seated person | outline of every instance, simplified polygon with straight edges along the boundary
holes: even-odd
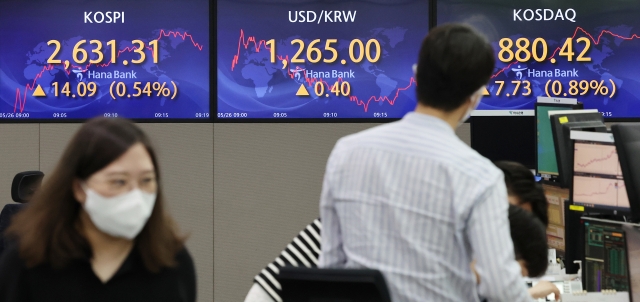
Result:
[[[320,250],[320,237],[321,225],[320,220],[316,219],[303,230],[299,234],[276,259],[260,272],[254,279],[254,283],[245,299],[245,302],[265,302],[282,301],[281,295],[282,289],[276,278],[281,267],[295,265],[302,267],[316,268]],[[512,204],[509,208],[509,217],[512,237],[516,259],[521,264],[523,276],[537,277],[545,273],[547,266],[547,252],[546,233],[544,225],[532,214]],[[534,298],[545,297],[552,293],[556,293],[556,297],[559,297],[559,292],[556,286],[547,281],[542,281],[528,291]]]
[[[548,250],[546,234],[546,228],[540,220],[533,214],[520,207],[513,205],[509,205],[509,216],[511,236],[513,242],[516,259],[521,264],[521,272],[523,277],[541,277],[546,272],[548,264],[547,260]],[[529,289],[530,295],[534,298],[543,298],[554,292],[557,301],[560,297],[560,293],[557,287],[550,282],[546,281],[540,281],[533,287]],[[476,274],[478,285],[481,281],[475,270],[473,263],[472,268]]]
[[[509,161],[499,161],[494,163],[503,173],[505,177],[505,182],[507,189],[509,201],[510,204],[519,206],[531,212],[546,226],[548,226],[548,203],[541,185],[536,183],[534,175],[530,170],[520,163]]]
[[[282,291],[280,284],[276,279],[279,272],[279,268],[286,266],[295,266],[313,268],[317,268],[318,259],[321,251],[320,247],[321,239],[320,235],[321,231],[321,223],[319,218],[316,219],[298,234],[293,240],[280,254],[276,259],[265,268],[258,275],[254,277],[254,283],[245,299],[245,302],[265,302],[282,301],[281,295]]]

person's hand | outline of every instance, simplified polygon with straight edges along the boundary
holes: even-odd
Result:
[[[475,268],[475,266],[476,260],[474,259],[471,263],[470,265],[471,269],[474,274],[476,278],[477,283],[479,286],[480,282],[480,277]]]
[[[561,297],[560,291],[557,286],[550,282],[549,281],[541,280],[536,285],[528,289],[530,296],[535,299],[544,298],[551,294],[555,294],[555,301],[559,301]]]

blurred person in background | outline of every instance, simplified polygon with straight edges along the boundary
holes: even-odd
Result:
[[[546,227],[536,215],[522,207],[510,203],[508,212],[511,236],[514,246],[515,258],[520,265],[522,277],[538,278],[544,275],[548,266],[548,249],[546,233]],[[528,290],[531,297],[536,299],[540,298],[544,298],[551,294],[555,294],[556,300],[559,300],[561,296],[559,289],[551,282],[544,280],[539,280],[537,284]],[[477,282],[481,284],[481,280],[472,262],[472,269],[476,275]]]
[[[520,207],[532,213],[539,218],[546,228],[548,225],[548,203],[542,186],[536,182],[533,173],[523,165],[519,163],[511,161],[498,161],[494,163],[503,173],[505,177],[505,182],[507,189],[509,203]]]
[[[153,301],[192,302],[196,300],[196,278],[193,262],[184,244],[185,239],[178,234],[175,223],[166,213],[157,159],[148,137],[136,126],[127,120],[98,118],[85,123],[71,140],[57,166],[24,210],[15,215],[7,232],[17,243],[7,248],[0,261],[0,302],[35,301],[93,302],[108,301]]]

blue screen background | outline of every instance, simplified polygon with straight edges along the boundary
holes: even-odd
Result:
[[[533,109],[537,96],[546,96],[545,87],[548,80],[559,80],[567,93],[570,80],[604,81],[611,94],[611,80],[616,84],[617,91],[613,98],[594,94],[592,89],[585,95],[558,97],[574,97],[584,104],[585,109],[598,109],[605,118],[640,118],[640,35],[640,2],[615,0],[605,2],[593,0],[546,1],[533,0],[513,1],[454,0],[439,0],[438,5],[437,20],[439,24],[454,22],[462,22],[472,25],[486,35],[493,45],[496,56],[496,69],[488,86],[491,96],[485,96],[477,109],[482,110]],[[555,51],[562,47],[567,37],[575,37],[573,50],[576,56],[584,49],[584,43],[576,44],[575,39],[586,37],[592,41],[587,56],[591,57],[591,62],[571,62],[556,54],[557,63],[553,64],[547,60],[540,63],[533,60],[523,63],[512,61],[507,63],[501,62],[498,58],[500,47],[498,43],[502,38],[511,38],[514,42],[521,37],[528,38],[531,42],[539,36],[547,41],[549,51],[547,58]],[[552,9],[555,13],[559,9],[565,10],[571,8],[576,11],[575,23],[565,20],[535,21],[514,21],[513,9]],[[507,97],[505,93],[513,90],[512,80],[530,80],[532,91],[530,96]],[[555,69],[566,70],[577,70],[578,77],[555,77]],[[546,71],[553,71],[553,77],[540,77],[530,76],[529,70]],[[505,81],[505,87],[500,96],[495,96],[499,85],[494,82],[498,80]],[[514,44],[513,51],[517,50]]]
[[[140,119],[167,118],[191,119],[208,118],[210,113],[209,77],[209,2],[205,0],[157,1],[140,0],[132,1],[51,1],[0,1],[0,116],[7,118],[51,119],[58,118],[83,119],[106,115]],[[81,38],[88,41],[83,47],[93,60],[96,56],[90,52],[96,46],[88,44],[90,40],[100,40],[103,44],[104,61],[109,61],[111,57],[107,41],[115,40],[119,51],[136,46],[130,42],[138,38],[146,43],[159,37],[159,61],[155,64],[150,50],[145,49],[146,59],[142,64],[123,66],[123,60],[139,59],[139,55],[125,50],[118,58],[117,63],[106,66],[76,64],[72,58],[72,49]],[[112,99],[109,92],[111,83],[115,80],[124,82],[130,93],[134,93],[133,82],[163,82],[174,91],[171,80],[178,86],[178,92],[175,98],[159,96],[154,91],[150,97]],[[98,92],[92,97],[74,98],[63,95],[55,98],[51,83],[58,82],[60,87],[69,82],[73,93],[79,81],[92,81],[98,85]],[[125,23],[105,24],[85,24],[83,14],[88,11],[125,11]],[[88,72],[135,72],[136,79],[88,79]],[[48,64],[47,60],[56,48],[52,45],[47,47],[48,40],[59,40],[63,45],[56,59],[72,61],[72,68],[65,71],[63,64]],[[39,84],[48,95],[44,97],[33,97],[34,88]],[[73,70],[80,71],[84,78],[79,78]]]
[[[416,106],[415,87],[412,66],[416,62],[421,42],[428,32],[428,1],[308,1],[302,4],[298,1],[220,1],[217,7],[217,41],[217,104],[218,118],[272,118],[277,117],[296,118],[400,118]],[[310,63],[290,64],[284,70],[281,60],[271,63],[269,50],[264,47],[265,40],[276,39],[276,54],[281,57],[292,57],[298,50],[298,45],[291,45],[291,41],[297,38],[305,41],[305,49],[301,57],[306,59],[306,48],[313,39],[322,39],[316,46],[322,49],[324,58],[332,56],[324,48],[326,39],[338,39],[336,46],[339,56],[335,63]],[[351,87],[351,97],[336,96],[328,92],[330,97],[316,96],[313,90],[317,78],[306,76],[306,71],[330,72],[334,70],[341,72],[353,72],[356,78],[342,79],[349,82]],[[314,11],[319,15],[322,10],[356,11],[355,22],[343,23],[292,23],[289,19],[289,11]],[[350,42],[357,37],[365,43],[373,37],[379,41],[383,52],[379,61],[373,64],[364,60],[357,64],[350,60],[348,50]],[[302,83],[312,95],[305,97],[295,96]],[[333,86],[337,79],[325,79],[329,87]],[[340,63],[341,59],[347,59],[345,66]]]

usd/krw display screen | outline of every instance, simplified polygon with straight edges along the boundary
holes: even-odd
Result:
[[[62,1],[58,0],[34,1],[1,0],[0,5],[0,120],[80,120],[98,116],[140,119],[181,119],[210,120],[209,57],[209,0],[146,0],[132,1],[116,0]]]
[[[219,0],[217,6],[217,120],[250,119],[321,119],[400,118],[416,106],[415,87],[412,66],[416,62],[421,42],[428,32],[428,1],[241,1]]]
[[[640,17],[640,2],[616,0],[608,1],[584,0],[548,1],[533,0],[515,1],[461,0],[439,0],[437,6],[437,20],[439,24],[453,22],[464,22],[477,28],[489,38],[495,50],[496,68],[478,110],[506,110],[533,109],[538,96],[575,98],[584,103],[584,109],[597,109],[607,118],[640,118]]]

